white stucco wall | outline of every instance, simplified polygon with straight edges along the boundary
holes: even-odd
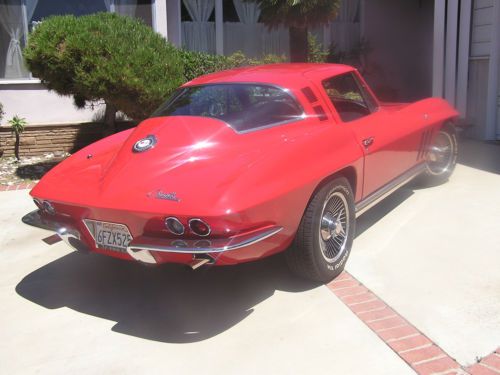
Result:
[[[103,109],[96,106],[95,110],[87,109],[80,110],[74,106],[72,98],[60,96],[53,92],[49,92],[44,86],[38,83],[33,83],[11,84],[0,83],[0,102],[3,104],[5,115],[1,125],[5,125],[7,121],[15,115],[26,118],[28,124],[44,124],[71,123],[90,122],[98,118]]]

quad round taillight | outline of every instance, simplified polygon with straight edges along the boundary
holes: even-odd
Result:
[[[200,219],[195,218],[189,220],[189,227],[192,232],[197,235],[200,236],[204,237],[209,235],[211,231],[210,226],[202,220]]]
[[[184,226],[177,218],[173,217],[169,217],[165,219],[165,226],[170,233],[177,235],[183,235],[185,231],[185,227]]]

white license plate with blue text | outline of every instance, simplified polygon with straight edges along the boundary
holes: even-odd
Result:
[[[126,225],[122,224],[105,222],[92,220],[84,220],[86,225],[93,237],[98,248],[122,252],[126,252],[128,246],[133,238]]]

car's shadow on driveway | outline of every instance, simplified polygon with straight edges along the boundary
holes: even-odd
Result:
[[[252,312],[254,306],[272,296],[276,291],[299,292],[314,288],[319,285],[296,278],[288,271],[283,256],[279,255],[257,262],[228,267],[205,268],[194,271],[182,266],[174,265],[152,268],[93,254],[87,255],[74,252],[60,258],[27,275],[16,287],[17,293],[28,300],[49,309],[67,307],[76,311],[116,322],[113,331],[161,342],[186,343],[204,340],[223,332],[244,319]]]

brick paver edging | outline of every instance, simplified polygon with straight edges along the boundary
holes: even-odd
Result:
[[[466,369],[470,374],[475,375],[496,375],[500,374],[500,347],[495,352],[486,357],[482,358],[480,362]]]
[[[25,189],[29,189],[33,188],[36,184],[37,183],[20,183],[22,184],[10,185],[11,186],[5,185],[0,185],[0,192],[7,191],[21,190]]]
[[[347,272],[344,272],[326,286],[361,320],[373,331],[395,352],[419,374],[423,375],[438,374],[467,374],[468,372],[438,346],[395,311],[366,287]],[[495,357],[489,363],[499,363],[500,357],[494,352]],[[482,366],[482,362],[469,368],[472,374],[484,374],[479,372],[472,372],[475,366]],[[484,366],[479,369],[490,369]]]

